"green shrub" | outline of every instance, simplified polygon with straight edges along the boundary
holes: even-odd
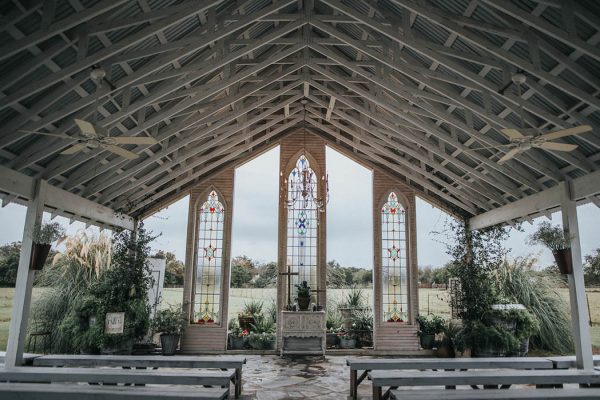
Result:
[[[434,314],[430,314],[425,316],[420,314],[417,318],[417,322],[419,326],[419,336],[428,335],[433,335],[444,332],[445,325],[445,320],[441,317]]]
[[[152,322],[152,327],[155,333],[156,332],[169,335],[181,335],[187,326],[187,320],[186,315],[180,303],[179,305],[172,305],[166,309],[159,310],[156,314]]]

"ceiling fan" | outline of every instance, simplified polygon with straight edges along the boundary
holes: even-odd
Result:
[[[119,146],[128,144],[141,145],[150,145],[158,143],[157,140],[151,137],[139,136],[111,136],[107,130],[97,125],[96,115],[94,115],[95,123],[91,123],[85,120],[79,119],[73,119],[80,131],[80,136],[72,136],[62,133],[58,133],[20,130],[21,132],[37,134],[71,140],[77,140],[77,142],[60,153],[62,155],[72,155],[86,148],[101,148],[130,160],[140,157],[138,155]],[[98,90],[105,79],[106,72],[100,68],[94,68],[90,74],[90,78],[96,83]],[[98,108],[98,99],[96,95],[96,113]]]
[[[520,153],[535,148],[539,148],[554,151],[563,151],[568,152],[574,150],[579,146],[572,144],[553,142],[551,140],[587,132],[592,130],[592,127],[588,125],[582,125],[574,127],[541,134],[537,129],[501,129],[500,131],[509,138],[510,143],[505,145],[486,147],[472,150],[506,147],[511,148],[503,157],[498,160],[498,164],[502,164],[511,159]],[[523,110],[521,102],[521,86],[526,80],[526,76],[522,73],[518,73],[512,76],[512,82],[517,85],[520,104],[519,105],[521,123],[521,127],[524,127],[524,121]]]

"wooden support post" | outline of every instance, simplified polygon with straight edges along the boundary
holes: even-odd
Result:
[[[297,272],[291,272],[290,266],[288,264],[287,271],[288,272],[283,273],[279,273],[280,276],[286,276],[287,278],[287,300],[288,302],[287,307],[289,307],[292,305],[291,300],[291,276],[293,275],[297,276],[300,274]]]
[[[586,301],[580,241],[578,223],[576,203],[574,199],[572,181],[565,181],[562,195],[561,210],[563,227],[571,237],[571,248],[573,272],[568,277],[571,313],[573,334],[576,348],[576,364],[578,369],[591,370],[594,368],[587,306]]]
[[[27,331],[27,327],[30,308],[32,288],[35,271],[29,269],[33,241],[32,236],[35,225],[41,223],[42,218],[47,187],[46,181],[38,180],[35,183],[34,195],[28,204],[18,267],[15,294],[13,301],[12,312],[9,331],[9,335],[5,360],[5,367],[8,368],[17,366],[22,364],[24,342]]]

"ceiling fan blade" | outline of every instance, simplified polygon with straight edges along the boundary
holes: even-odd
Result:
[[[544,142],[539,144],[535,144],[532,146],[548,150],[559,151],[563,151],[567,152],[575,150],[578,146],[576,145],[563,143],[549,142]]]
[[[547,140],[551,140],[559,138],[578,134],[587,132],[592,130],[592,127],[589,125],[582,125],[571,128],[569,128],[553,132],[547,133],[542,135],[543,138]]]
[[[114,141],[115,144],[130,144],[143,145],[145,144],[150,145],[158,143],[158,141],[152,137],[138,136],[122,136],[120,137],[111,137],[111,141]]]
[[[510,139],[512,140],[515,139],[520,139],[524,137],[524,136],[519,130],[515,129],[501,129],[500,131]]]
[[[138,155],[132,152],[115,145],[105,144],[101,146],[106,150],[125,158],[131,160],[135,159],[139,157]]]
[[[467,150],[475,150],[494,149],[499,149],[499,148],[512,146],[515,144],[501,144],[503,145],[489,146],[474,148],[470,148]]]
[[[511,159],[521,151],[520,148],[516,147],[508,151],[498,162],[498,164],[502,164],[507,161]]]
[[[98,138],[98,134],[93,124],[92,124],[87,121],[79,119],[74,119],[75,122],[79,128],[82,134],[83,135],[88,138]]]
[[[36,131],[22,130],[18,130],[18,132],[32,134],[36,134],[54,137],[57,137],[65,139],[77,139],[72,137],[65,134],[57,133],[46,132]]]
[[[78,143],[74,145],[73,145],[60,153],[62,155],[70,155],[80,151],[87,147],[86,143]]]

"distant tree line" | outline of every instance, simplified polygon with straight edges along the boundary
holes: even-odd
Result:
[[[449,270],[449,266],[445,265],[444,267],[437,268],[430,266],[423,267],[419,267],[418,281],[420,285],[429,286],[434,284],[439,285],[447,285],[448,281],[451,276]]]
[[[167,286],[183,286],[184,282],[185,268],[184,262],[177,260],[175,254],[170,252],[165,252],[161,250],[156,253],[153,257],[158,258],[165,259],[166,263],[164,285]]]
[[[274,262],[260,263],[246,256],[237,256],[232,259],[231,264],[231,287],[236,288],[257,288],[276,287],[278,272],[278,265]],[[327,272],[326,276],[328,288],[342,288],[356,286],[367,286],[372,284],[372,270],[354,267],[342,267],[336,260],[332,260],[327,263]]]

